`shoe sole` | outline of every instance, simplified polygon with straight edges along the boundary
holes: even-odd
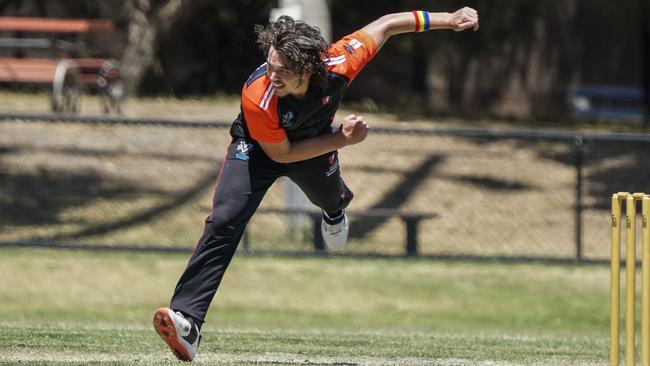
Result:
[[[155,313],[153,319],[153,326],[157,333],[169,347],[176,357],[180,360],[188,362],[192,361],[187,351],[179,342],[177,338],[177,331],[175,327],[168,308],[160,308]]]

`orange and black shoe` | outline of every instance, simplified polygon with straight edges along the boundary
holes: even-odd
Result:
[[[177,358],[182,361],[191,362],[195,357],[200,339],[198,326],[188,320],[179,312],[175,312],[171,309],[167,308],[160,308],[155,312],[153,320],[153,325],[156,331],[169,347]]]

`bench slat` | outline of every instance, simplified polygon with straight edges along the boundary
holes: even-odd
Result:
[[[9,82],[29,82],[46,83],[53,82],[57,66],[60,60],[44,58],[0,58],[0,81]],[[105,59],[83,58],[81,59],[70,59],[80,67],[82,83],[91,84],[96,82],[99,70],[105,62]]]
[[[94,20],[72,19],[44,18],[10,17],[0,17],[0,30],[5,31],[21,31],[51,33],[84,33],[92,31],[110,31],[115,28],[111,20]]]
[[[48,49],[52,48],[52,41],[48,39],[40,38],[18,38],[4,37],[0,37],[0,48],[21,49],[29,48],[38,49]]]
[[[394,209],[368,209],[363,211],[351,210],[345,210],[351,216],[358,216],[382,218],[389,218],[396,217],[404,219],[425,219],[436,218],[439,214],[432,212],[414,212],[402,211]],[[259,208],[256,212],[265,213],[288,214],[297,214],[314,215],[319,217],[322,215],[321,211],[311,209],[293,208]]]
[[[48,59],[44,58],[40,59],[22,59],[0,58],[0,81],[11,82],[41,82],[48,83],[53,81],[58,61]]]
[[[410,256],[417,256],[419,252],[418,245],[418,225],[421,220],[435,218],[439,216],[436,212],[406,212],[395,209],[368,209],[364,211],[345,211],[351,216],[380,218],[384,219],[393,217],[400,218],[404,223],[406,227],[405,249],[405,253]],[[307,215],[311,218],[313,235],[313,244],[316,251],[326,250],[320,227],[321,218],[322,212],[307,208],[260,208],[256,211],[260,213],[283,214],[302,214]],[[248,236],[245,233],[244,238],[245,247],[247,247]]]

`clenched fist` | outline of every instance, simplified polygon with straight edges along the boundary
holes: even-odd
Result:
[[[479,18],[478,13],[474,8],[464,7],[451,14],[450,26],[452,30],[457,31],[461,31],[466,29],[471,28],[475,31],[479,29]]]
[[[367,137],[368,131],[368,126],[363,117],[359,115],[354,114],[350,114],[343,119],[340,129],[346,140],[346,145],[351,145],[356,144],[362,141]]]

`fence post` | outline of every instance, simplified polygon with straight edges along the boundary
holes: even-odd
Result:
[[[647,1],[641,1],[642,7],[640,12],[640,16],[642,47],[642,89],[641,87],[642,94],[643,126],[646,128],[650,127],[650,46],[650,8]]]
[[[405,223],[406,229],[406,254],[409,256],[418,256],[418,245],[417,241],[418,231],[418,226],[419,218],[415,217],[411,217],[405,216],[403,219]]]
[[[578,262],[582,260],[582,183],[583,155],[584,143],[584,139],[582,135],[576,135],[574,140],[575,148],[575,165],[576,173],[575,196],[575,208],[574,206],[575,214],[574,222],[575,230],[575,258]]]

